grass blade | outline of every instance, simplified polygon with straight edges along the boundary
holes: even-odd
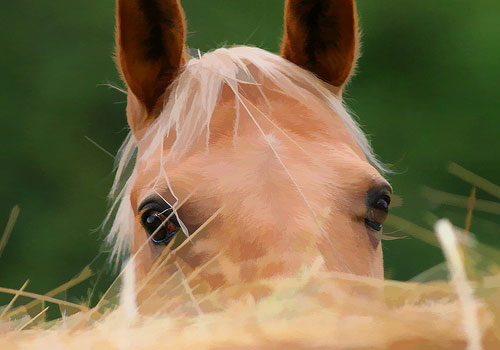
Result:
[[[20,209],[17,205],[12,208],[5,230],[0,241],[0,258],[2,255],[3,251],[5,248],[10,237],[11,233],[19,215]]]
[[[452,174],[456,176],[464,181],[469,183],[486,192],[500,199],[500,186],[497,185],[477,175],[455,163],[450,163],[448,167],[448,171]]]

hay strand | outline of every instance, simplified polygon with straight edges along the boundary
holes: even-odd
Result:
[[[47,307],[44,309],[34,317],[31,319],[26,323],[16,330],[17,332],[21,331],[30,325],[34,322],[41,316],[45,314],[45,312],[50,308],[48,307]]]
[[[47,299],[43,299],[40,297],[49,298],[53,300],[59,300],[52,298],[55,296],[77,285],[91,277],[93,273],[89,266],[86,266],[76,277],[56,288],[50,291],[44,295],[32,294],[38,296],[34,298],[35,300],[23,306],[21,306],[13,310],[8,316],[10,318],[23,313],[39,304],[44,301],[50,301]],[[78,304],[68,303],[69,306]],[[60,303],[58,305],[64,305]]]
[[[466,182],[471,184],[484,191],[500,199],[500,186],[499,186],[468,170],[455,163],[451,162],[448,167],[448,171],[452,174]]]
[[[434,189],[427,187],[423,187],[422,193],[427,199],[436,204],[443,205],[447,205],[460,208],[464,208],[469,209],[471,205],[471,197],[464,196],[446,192]],[[500,215],[500,203],[492,201],[479,199],[474,199],[473,204],[474,210],[482,212],[496,215]]]
[[[464,233],[467,235],[470,231],[470,227],[472,222],[473,211],[476,203],[476,187],[472,187],[472,188],[469,199],[467,203],[467,214],[465,222],[465,229]]]
[[[24,291],[24,290],[27,286],[29,282],[29,278],[18,291],[14,296],[6,307],[5,307],[0,315],[0,319],[3,319],[4,317],[13,305],[20,295],[20,293]]]
[[[478,317],[478,308],[473,291],[468,281],[463,261],[462,261],[460,248],[453,227],[449,221],[445,219],[441,219],[435,225],[436,233],[446,258],[454,287],[459,299],[462,309],[462,318],[463,330],[467,338],[467,350],[482,350],[481,333]]]
[[[64,306],[71,307],[75,308],[81,311],[88,311],[87,307],[82,305],[62,300],[50,297],[46,295],[42,295],[34,293],[13,289],[8,288],[0,287],[0,293],[4,293],[8,294],[17,295],[34,299],[36,299],[37,303],[46,302]],[[20,313],[25,312],[29,309],[27,306],[21,306],[6,316],[9,318],[12,318]]]

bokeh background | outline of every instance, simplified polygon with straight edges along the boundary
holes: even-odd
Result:
[[[98,229],[109,207],[106,198],[113,176],[113,158],[94,145],[91,140],[114,155],[127,133],[124,111],[126,96],[105,86],[109,83],[121,84],[112,59],[114,44],[114,1],[53,0],[49,1],[16,0],[2,3],[0,18],[2,25],[0,64],[1,69],[0,92],[2,144],[0,150],[0,225],[6,224],[11,208],[18,203],[21,213],[6,249],[0,259],[0,286],[19,288],[28,277],[31,281],[28,291],[44,293],[72,278],[101,252],[104,233]],[[363,35],[363,46],[357,74],[348,88],[346,102],[355,113],[382,160],[393,165],[395,174],[388,176],[402,202],[392,213],[430,229],[432,215],[449,217],[458,226],[464,227],[466,209],[431,203],[422,191],[423,186],[468,196],[472,186],[447,173],[447,164],[453,161],[496,183],[500,183],[500,14],[500,2],[492,0],[408,0],[388,1],[357,1]],[[206,51],[223,45],[242,44],[255,45],[277,53],[282,32],[283,0],[183,0],[189,28],[188,45]],[[384,243],[387,277],[405,280],[441,262],[443,258],[439,249],[410,238]],[[471,228],[482,242],[499,247],[499,216],[475,212]],[[101,270],[106,272],[98,289],[103,289],[114,272],[101,263]],[[72,289],[68,298],[84,298],[88,286]],[[11,296],[0,295],[0,305],[7,303]],[[493,199],[479,190],[478,198]]]

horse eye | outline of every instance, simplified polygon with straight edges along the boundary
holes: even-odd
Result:
[[[379,210],[386,212],[388,212],[390,203],[391,201],[390,197],[387,195],[385,194],[380,197],[377,200],[373,207]]]
[[[171,208],[161,211],[155,208],[151,208],[144,211],[141,217],[141,223],[145,230],[151,238],[152,242],[157,245],[162,244],[166,245],[174,238],[176,234],[181,228],[175,215],[172,214],[172,210]]]
[[[377,192],[369,194],[367,205],[367,214],[365,219],[365,223],[368,228],[375,231],[381,231],[384,223],[387,217],[389,210],[391,199],[387,191],[383,191],[381,194],[378,190]]]

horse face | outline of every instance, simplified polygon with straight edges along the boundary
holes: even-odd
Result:
[[[175,260],[184,272],[203,267],[203,279],[213,287],[270,277],[295,274],[302,268],[316,263],[320,269],[383,277],[382,249],[375,236],[385,218],[390,200],[390,186],[368,161],[356,137],[346,124],[340,102],[342,90],[352,71],[357,54],[357,34],[355,8],[353,1],[312,1],[305,5],[299,1],[287,1],[282,56],[297,65],[275,59],[275,65],[284,64],[283,71],[296,70],[298,75],[316,83],[316,91],[295,78],[286,81],[293,93],[258,69],[251,59],[236,73],[256,78],[252,83],[222,84],[210,114],[208,126],[190,145],[189,150],[180,150],[176,143],[187,131],[181,127],[188,120],[178,120],[178,126],[160,143],[155,143],[156,133],[176,110],[177,97],[185,92],[192,109],[200,108],[198,99],[206,97],[201,84],[184,84],[184,79],[200,76],[211,70],[223,70],[230,64],[225,62],[235,55],[243,62],[245,54],[255,55],[256,49],[244,48],[216,51],[206,55],[195,64],[187,64],[184,55],[184,22],[181,8],[177,1],[118,1],[118,50],[120,66],[129,90],[127,114],[130,126],[138,143],[137,163],[129,200],[135,215],[133,249],[138,254],[139,264],[145,274],[158,258],[177,245]],[[337,109],[326,103],[324,95],[329,93],[336,98]],[[192,235],[181,244],[181,230]],[[302,68],[314,73],[328,84],[323,83]],[[188,86],[193,91],[183,91]]]

